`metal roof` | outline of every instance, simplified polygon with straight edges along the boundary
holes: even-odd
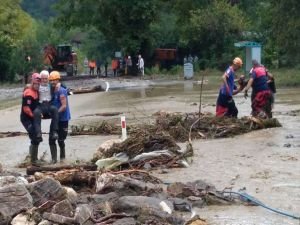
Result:
[[[246,41],[242,41],[234,43],[234,46],[237,47],[261,47],[261,44],[256,42]]]

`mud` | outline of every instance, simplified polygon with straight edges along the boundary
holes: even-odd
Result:
[[[215,185],[218,190],[228,186],[234,190],[245,188],[247,192],[269,206],[298,214],[300,210],[300,169],[299,165],[300,155],[300,120],[298,114],[300,108],[299,89],[278,89],[274,111],[274,115],[281,123],[282,127],[256,131],[230,138],[211,140],[193,140],[194,155],[193,162],[189,168],[153,172],[165,182],[183,181],[184,182],[202,179]],[[195,82],[189,81],[185,82],[175,82],[171,85],[159,84],[147,87],[150,83],[140,88],[102,92],[70,96],[70,103],[72,116],[71,125],[93,123],[99,120],[100,116],[80,117],[89,114],[95,114],[111,112],[123,112],[129,124],[141,121],[148,123],[153,122],[151,115],[160,110],[171,112],[197,112],[199,108],[199,91],[200,85]],[[238,206],[211,206],[195,210],[210,224],[241,224],[245,225],[256,224],[299,224],[299,221],[270,212],[260,207]],[[78,160],[88,160],[92,158],[93,154],[104,141],[118,137],[118,134],[113,136],[69,136],[66,143],[67,147],[67,160],[71,162]],[[29,141],[26,136],[0,138],[1,162],[6,169],[18,170],[14,166],[24,158],[28,152]],[[25,132],[19,120],[19,114],[20,106],[16,106],[0,111],[0,132],[17,131]],[[204,85],[202,111],[214,113],[217,92]],[[240,117],[249,115],[250,109],[250,99],[245,100],[241,95],[235,98]],[[47,135],[43,135],[45,140],[40,146],[40,153],[47,151],[47,160],[51,160],[47,143]],[[50,124],[47,119],[42,125],[45,133]],[[119,115],[111,116],[118,124]]]

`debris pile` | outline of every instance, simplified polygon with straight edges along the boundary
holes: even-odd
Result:
[[[116,225],[121,224],[147,224],[168,225],[197,224],[206,225],[207,223],[194,213],[193,207],[203,207],[214,204],[236,204],[237,202],[217,192],[215,187],[200,180],[193,182],[185,183],[175,183],[167,185],[157,178],[144,171],[138,170],[127,170],[115,172],[111,172],[89,171],[77,169],[66,169],[51,173],[56,176],[49,176],[47,173],[37,172],[33,175],[24,177],[18,174],[14,174],[4,173],[0,174],[0,224],[11,224],[15,225],[28,224],[32,225],[59,224],[78,224],[82,225],[95,224],[112,224]],[[61,177],[57,173],[74,174],[81,172],[90,172],[94,178],[89,185],[82,183],[66,182],[63,184],[53,177]]]
[[[128,134],[140,134],[142,138],[146,135],[154,135],[158,133],[163,133],[172,136],[176,142],[185,142],[189,140],[189,138],[196,139],[219,138],[230,137],[259,129],[276,127],[280,127],[281,125],[276,118],[268,119],[263,120],[255,117],[244,117],[239,119],[233,118],[220,118],[208,113],[199,115],[198,113],[170,113],[161,111],[154,114],[154,123],[149,125],[141,124],[127,125]],[[106,121],[103,121],[98,124],[89,126],[85,125],[72,126],[71,135],[85,135],[108,134],[112,134],[121,135],[121,125],[118,123],[110,123]]]
[[[141,169],[139,168],[147,169],[156,168],[160,166],[167,167],[182,167],[186,158],[193,155],[193,150],[190,144],[188,142],[187,147],[183,152],[177,144],[175,140],[172,136],[161,133],[152,134],[141,130],[141,131],[133,134],[124,141],[118,140],[110,140],[102,144],[93,156],[92,162],[96,162],[99,169],[107,169],[111,170],[120,167]]]

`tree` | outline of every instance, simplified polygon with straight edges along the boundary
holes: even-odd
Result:
[[[192,49],[192,53],[196,53],[201,58],[212,61],[209,65],[213,67],[220,65],[228,64],[228,54],[235,52],[234,45],[235,41],[241,40],[243,33],[247,26],[247,20],[243,15],[242,11],[237,8],[237,6],[233,6],[226,1],[221,0],[219,1],[214,1],[210,4],[207,7],[191,11],[190,14],[191,14],[189,22],[184,28],[180,40]]]
[[[10,74],[9,72],[11,64],[10,65],[11,59],[11,55],[14,50],[18,48],[21,42],[24,35],[30,31],[32,22],[30,17],[20,8],[20,0],[2,0],[0,6],[0,50],[1,54],[0,61],[0,81],[7,80],[12,80],[15,74]]]
[[[53,5],[59,1],[60,0],[23,0],[21,3],[22,8],[34,18],[38,20],[43,20],[41,21],[47,22],[49,18],[53,17],[56,15],[55,11],[52,7]]]
[[[151,41],[150,26],[152,22],[156,20],[157,10],[157,0],[121,0],[79,0],[75,1],[61,0],[56,8],[59,10],[60,14],[57,21],[60,26],[69,27],[80,27],[84,28],[87,26],[95,27],[101,32],[106,40],[115,44],[115,50],[123,50],[130,53],[136,53],[138,50],[145,54],[145,46],[148,46]]]
[[[270,15],[267,19],[266,23],[269,23],[276,44],[279,50],[279,57],[281,65],[294,66],[300,63],[300,16],[300,1],[296,0],[270,0],[269,9],[269,13]]]

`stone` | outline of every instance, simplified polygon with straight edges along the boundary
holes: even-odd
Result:
[[[166,221],[172,224],[182,224],[182,219],[172,215],[173,210],[173,204],[166,200],[163,201],[157,198],[142,196],[122,196],[115,202],[112,205],[113,212],[121,213],[125,213],[132,216],[137,217],[139,222],[143,224],[143,222],[147,220],[147,218],[152,217],[156,218],[159,220],[166,222]]]
[[[74,189],[69,187],[64,187],[65,190],[67,195],[67,199],[69,200],[71,204],[76,204],[76,203],[78,199],[78,195]]]
[[[38,225],[53,225],[53,223],[49,222],[51,221],[46,220],[42,220]]]
[[[2,187],[0,189],[0,224],[4,224],[11,220],[12,216],[16,215],[20,213],[25,210],[31,209],[33,206],[32,202],[33,200],[25,186],[21,184],[13,184],[8,186]]]
[[[72,205],[69,200],[65,199],[67,200],[63,200],[58,203],[54,205],[51,212],[55,214],[56,214],[68,217],[73,217],[74,215],[74,209]]]
[[[196,207],[201,208],[205,205],[206,205],[205,201],[202,197],[190,196],[186,199],[191,203],[192,207]]]
[[[158,184],[154,184],[149,182],[144,182],[144,181],[128,177],[125,176],[121,174],[116,174],[116,175],[109,173],[103,173],[99,175],[98,174],[96,181],[96,193],[101,194],[109,193],[110,192],[114,191],[121,194],[122,195],[139,195],[146,191],[151,192],[160,192],[162,191],[162,187]]]
[[[19,177],[11,176],[1,176],[0,179],[0,187],[2,187],[12,184],[20,184],[27,185],[28,183],[28,182],[24,177],[18,176]]]
[[[60,215],[52,213],[45,212],[44,214],[43,212],[43,218],[46,220],[56,223],[61,224],[72,225],[76,224],[75,219],[70,217],[67,217]]]
[[[75,217],[74,218],[76,223],[81,225],[85,223],[88,219],[89,220],[92,214],[92,210],[89,205],[85,204],[81,205],[79,205],[76,209],[75,213]]]
[[[114,225],[136,225],[137,223],[135,219],[131,217],[127,217],[129,218],[123,218],[118,220],[111,224]]]
[[[24,213],[20,214],[19,213],[16,217],[15,216],[11,222],[11,225],[36,225],[35,221],[29,217],[29,216]]]
[[[103,194],[95,194],[88,196],[89,203],[90,202],[96,204],[104,204],[106,202],[110,202],[115,200],[120,197],[119,196],[118,194],[114,192],[109,192],[111,193]]]
[[[186,200],[185,199],[177,198],[169,198],[168,200],[172,202],[174,206],[174,209],[180,211],[186,212],[190,212],[192,208],[191,204]]]
[[[33,199],[33,202],[34,206],[38,207],[48,201],[55,201],[57,202],[63,200],[67,197],[66,190],[62,187],[60,183],[52,178],[46,178],[29,184],[28,186],[27,184],[27,188]]]

